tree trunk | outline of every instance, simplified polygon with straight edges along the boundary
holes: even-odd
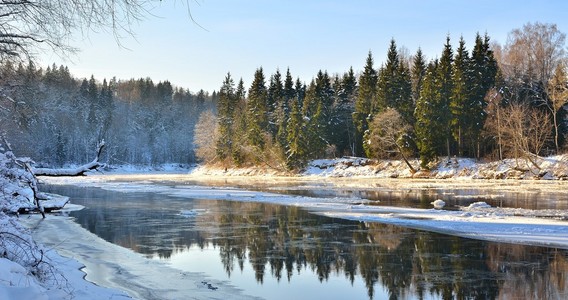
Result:
[[[36,176],[53,176],[51,177],[60,176],[84,176],[86,172],[97,169],[103,166],[103,164],[99,162],[100,156],[101,155],[105,145],[104,141],[101,141],[98,145],[97,153],[95,159],[91,162],[83,165],[76,168],[66,169],[61,169],[39,168],[31,168],[32,173]]]

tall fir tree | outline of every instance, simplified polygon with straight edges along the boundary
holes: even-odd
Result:
[[[304,124],[305,120],[302,115],[302,109],[298,96],[291,101],[291,109],[290,116],[287,128],[286,145],[286,164],[289,169],[296,169],[301,168],[307,159],[307,150],[306,139],[304,135],[305,131],[305,126]]]
[[[269,85],[267,93],[267,102],[268,124],[268,130],[273,138],[276,136],[278,129],[278,124],[282,122],[282,118],[285,118],[281,109],[284,98],[284,89],[282,81],[282,76],[278,68],[275,73],[270,77]]]
[[[256,70],[255,73],[254,78],[248,93],[247,112],[247,124],[248,130],[247,135],[250,145],[264,150],[264,134],[267,130],[269,121],[268,118],[267,95],[267,90],[265,82],[265,79],[262,67]]]
[[[422,169],[427,169],[429,164],[437,158],[437,148],[439,143],[443,141],[440,135],[445,129],[438,116],[440,93],[438,82],[438,61],[436,60],[429,63],[423,82],[419,98],[416,104],[415,117],[416,121],[415,125],[416,141],[420,156]]]
[[[475,149],[476,157],[480,157],[480,136],[487,117],[486,111],[487,105],[485,97],[489,90],[495,86],[497,74],[499,73],[497,62],[489,45],[490,37],[486,34],[483,39],[478,33],[476,36],[475,45],[471,55],[470,66],[472,76],[470,80],[471,87],[470,98],[465,108],[469,116],[469,136],[470,142]]]
[[[439,153],[446,153],[449,157],[451,154],[451,149],[453,142],[450,123],[451,119],[450,103],[452,95],[453,87],[452,68],[453,70],[453,50],[450,42],[450,38],[448,35],[437,69],[437,86],[439,90],[439,99],[437,99],[438,117],[440,123],[444,125],[440,132],[445,142],[439,145],[441,146],[445,144],[445,149],[442,147],[439,148]]]
[[[283,95],[282,100],[280,104],[280,110],[281,114],[278,125],[278,130],[276,140],[283,150],[286,148],[286,143],[287,129],[290,116],[290,108],[291,102],[296,96],[296,92],[294,88],[294,82],[288,67],[286,74],[284,85]]]
[[[373,114],[380,112],[389,107],[397,109],[398,104],[399,80],[399,74],[398,74],[400,62],[395,41],[392,38],[390,44],[387,54],[387,60],[384,66],[380,70],[378,76],[375,105],[372,111]]]
[[[468,136],[469,124],[469,118],[473,118],[466,109],[470,100],[471,84],[470,60],[468,52],[466,48],[464,39],[461,36],[458,48],[457,48],[452,71],[453,88],[451,96],[450,107],[452,117],[450,122],[453,137],[457,143],[458,155],[463,156],[464,137]]]
[[[342,77],[336,76],[333,86],[335,92],[333,108],[333,114],[331,124],[331,130],[332,134],[330,141],[335,147],[336,153],[340,155],[354,155],[352,149],[355,130],[352,115],[354,108],[356,93],[357,83],[352,66],[348,72],[344,73]]]
[[[233,148],[233,131],[232,133],[234,117],[235,99],[236,101],[234,82],[229,72],[227,74],[219,91],[217,108],[219,124],[219,136],[216,145],[216,149],[217,157],[222,161],[232,156]]]
[[[395,104],[394,108],[399,112],[402,117],[404,121],[410,125],[413,125],[415,121],[414,116],[415,105],[412,96],[412,84],[410,71],[405,63],[400,63],[398,68],[397,75],[397,84],[398,90],[396,93]]]
[[[374,109],[373,104],[374,100],[376,97],[377,82],[378,78],[377,72],[374,68],[372,54],[369,50],[369,52],[363,72],[359,78],[359,88],[356,102],[355,103],[355,109],[353,113],[353,120],[357,130],[355,136],[355,154],[358,156],[362,156],[364,152],[363,149],[363,137],[364,133],[368,128],[368,123]]]
[[[420,96],[420,92],[422,88],[423,79],[426,73],[426,60],[420,47],[418,49],[413,59],[411,74],[412,88],[412,92],[413,102],[416,104]]]
[[[243,145],[247,144],[246,135],[247,130],[246,107],[246,90],[244,86],[244,82],[242,77],[237,85],[235,93],[235,106],[233,114],[233,124],[232,129],[233,137],[233,141],[232,154],[231,152],[232,159],[236,166],[240,166],[244,163],[246,159],[245,155],[245,151],[243,151]]]

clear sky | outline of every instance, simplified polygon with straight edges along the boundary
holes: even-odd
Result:
[[[99,80],[115,76],[119,79],[150,77],[156,82],[166,80],[196,93],[200,88],[209,91],[218,90],[228,71],[237,80],[242,77],[248,89],[255,70],[262,65],[267,79],[278,67],[283,74],[289,66],[292,76],[308,83],[321,68],[332,74],[346,72],[351,65],[356,72],[362,71],[368,51],[372,51],[377,68],[385,59],[390,40],[394,38],[398,46],[405,46],[413,55],[420,46],[428,59],[439,56],[448,33],[455,48],[461,35],[470,51],[476,33],[488,33],[492,40],[504,44],[510,31],[529,22],[555,23],[561,32],[568,33],[568,1],[564,0],[470,0],[466,1],[454,0],[326,0],[188,0],[193,17],[203,29],[189,19],[185,1],[164,0],[152,11],[154,15],[133,26],[135,38],[127,37],[121,40],[123,47],[118,46],[111,33],[91,33],[86,39],[78,35],[72,44],[82,50],[68,61],[46,53],[39,58],[43,67],[52,63],[67,65],[76,77],[90,77],[91,73]]]

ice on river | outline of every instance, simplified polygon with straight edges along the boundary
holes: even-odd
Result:
[[[154,181],[142,180],[138,177],[130,182],[114,181],[128,179],[129,174],[119,176],[92,176],[80,178],[50,179],[49,183],[98,187],[114,191],[127,192],[141,191],[159,193],[171,196],[202,199],[262,202],[301,207],[320,215],[364,222],[378,222],[483,240],[555,247],[568,249],[568,212],[564,210],[535,210],[492,207],[486,203],[475,203],[467,207],[462,207],[458,210],[407,208],[370,205],[370,201],[356,198],[324,198],[296,196],[254,191],[230,187],[219,187],[188,185],[173,185],[163,181]],[[200,212],[180,212],[189,217]]]

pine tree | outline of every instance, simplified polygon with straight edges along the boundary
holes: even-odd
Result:
[[[413,125],[415,121],[414,116],[415,105],[412,96],[412,86],[410,70],[408,68],[405,63],[400,63],[397,72],[397,83],[396,85],[398,89],[396,93],[395,102],[394,108],[399,112],[403,120],[408,124]]]
[[[264,133],[267,131],[268,125],[267,89],[265,83],[265,79],[262,68],[262,67],[256,70],[253,81],[248,93],[247,112],[247,128],[248,130],[247,135],[249,142],[249,144],[260,149],[264,149]]]
[[[438,60],[429,63],[423,83],[418,102],[416,104],[415,117],[416,121],[415,126],[417,141],[421,162],[421,167],[427,169],[430,162],[434,161],[437,156],[437,147],[440,141],[440,132],[444,130],[444,125],[440,123],[438,107],[440,98],[438,82]]]
[[[437,102],[438,114],[437,118],[442,126],[440,133],[446,145],[446,153],[449,157],[451,154],[451,146],[452,140],[450,123],[451,119],[450,103],[452,95],[453,87],[452,71],[453,65],[453,52],[449,37],[448,35],[437,69],[437,86],[439,90],[439,98]],[[439,152],[441,153],[444,151],[440,147]],[[443,143],[439,144],[443,146]]]
[[[471,86],[470,99],[464,109],[467,113],[469,117],[468,135],[472,145],[477,145],[477,158],[480,154],[480,136],[487,116],[486,112],[487,102],[484,98],[488,92],[495,84],[498,71],[498,66],[489,44],[489,36],[486,34],[484,38],[477,34],[474,48],[472,51],[470,62],[471,75],[470,82]]]
[[[283,95],[282,100],[280,107],[281,114],[278,125],[278,130],[276,139],[279,145],[284,149],[286,146],[286,138],[288,130],[287,129],[290,116],[290,104],[292,100],[296,97],[296,92],[294,88],[294,82],[290,73],[290,69],[287,69],[286,78],[285,78]]]
[[[232,128],[233,138],[233,146],[231,155],[232,159],[236,166],[241,166],[245,162],[246,158],[243,149],[243,145],[247,144],[246,135],[247,130],[246,115],[246,103],[245,99],[246,95],[243,79],[241,78],[237,86],[235,93],[235,106],[233,114],[234,119]]]
[[[369,52],[364,70],[359,79],[359,89],[357,99],[355,103],[355,109],[353,115],[353,119],[356,129],[357,129],[355,137],[355,154],[360,157],[363,153],[363,134],[368,128],[368,124],[371,114],[374,110],[373,105],[373,101],[376,97],[376,92],[378,76],[375,68],[374,70],[372,53]]]
[[[471,80],[469,55],[465,45],[464,37],[460,37],[459,46],[456,52],[452,73],[453,87],[450,104],[451,116],[451,128],[453,138],[457,141],[458,147],[458,155],[463,156],[463,146],[464,136],[467,136],[470,128],[468,118],[473,118],[466,109],[471,98],[470,92],[471,90],[470,84]]]
[[[275,137],[277,133],[278,128],[278,124],[282,122],[282,118],[284,118],[281,108],[284,100],[284,89],[280,72],[277,69],[275,73],[270,77],[270,81],[267,96],[268,122],[268,131],[270,132],[271,136]]]
[[[291,108],[290,117],[287,128],[287,132],[286,143],[287,145],[286,162],[288,169],[294,169],[301,168],[307,159],[307,149],[306,140],[304,134],[305,132],[304,119],[302,115],[302,109],[298,97],[297,97],[291,101]]]
[[[398,82],[399,84],[398,74],[400,62],[395,41],[391,38],[390,46],[388,50],[386,64],[381,68],[378,77],[375,106],[372,112],[374,114],[382,111],[389,107],[397,109],[398,104],[397,101],[399,89]]]
[[[413,59],[413,63],[411,72],[412,90],[412,95],[415,105],[420,96],[420,92],[422,88],[422,84],[426,71],[426,63],[425,58],[420,47],[418,49]]]
[[[219,159],[224,160],[232,155],[233,149],[233,134],[232,129],[234,118],[234,103],[236,98],[235,95],[234,81],[228,72],[218,94],[219,99],[218,102],[217,107],[219,123],[219,137],[216,143],[216,152]]]

